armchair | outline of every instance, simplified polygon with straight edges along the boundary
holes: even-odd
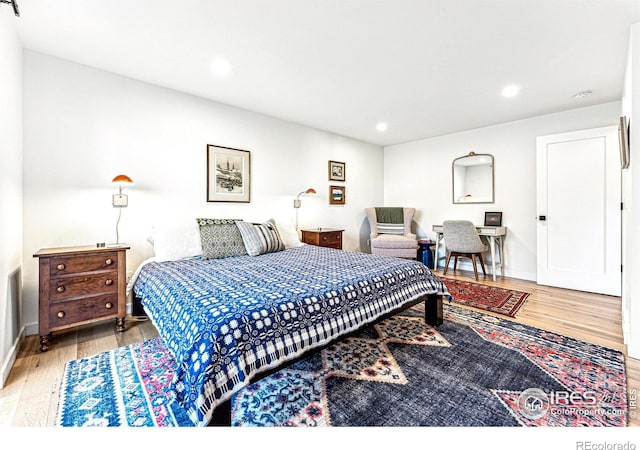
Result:
[[[412,233],[410,228],[412,219],[415,213],[415,208],[406,208],[379,207],[375,208],[366,208],[367,217],[370,225],[370,237],[371,253],[374,254],[406,258],[415,259],[417,255],[418,244],[416,235]]]

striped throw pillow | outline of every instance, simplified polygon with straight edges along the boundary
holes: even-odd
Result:
[[[404,223],[383,223],[377,222],[378,234],[387,234],[404,235]]]
[[[236,223],[239,230],[247,252],[251,256],[257,256],[262,254],[283,251],[285,247],[280,237],[274,220],[270,220],[261,224],[238,221]]]

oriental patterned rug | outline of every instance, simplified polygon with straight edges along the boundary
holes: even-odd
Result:
[[[459,304],[485,310],[486,311],[501,314],[510,317],[516,317],[520,310],[525,304],[530,294],[526,292],[492,286],[456,279],[447,278],[440,276],[452,297],[452,301]]]
[[[245,388],[234,397],[232,426],[612,426],[626,426],[628,414],[624,357],[621,352],[446,303],[444,324],[435,329],[424,324],[422,305],[388,319]],[[171,388],[173,360],[159,338],[67,363],[60,391],[57,426],[192,426],[175,400]]]

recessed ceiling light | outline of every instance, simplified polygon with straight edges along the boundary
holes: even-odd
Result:
[[[582,91],[575,94],[574,97],[574,98],[578,99],[582,99],[587,97],[591,95],[592,93],[592,91],[586,90],[587,91]]]
[[[520,88],[516,85],[509,85],[505,87],[504,87],[501,92],[502,96],[509,98],[516,96],[519,92]]]
[[[379,132],[383,132],[386,131],[387,127],[387,124],[383,122],[379,122],[376,126],[376,128]]]
[[[232,66],[226,59],[218,57],[218,58],[213,59],[210,65],[210,69],[213,73],[215,75],[219,77],[225,77],[231,74],[232,70]]]

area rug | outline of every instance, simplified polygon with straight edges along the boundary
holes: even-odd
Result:
[[[516,317],[520,310],[525,304],[530,294],[525,292],[508,289],[455,279],[447,278],[440,276],[452,297],[452,301],[456,303],[511,317]]]
[[[474,426],[627,426],[626,378],[623,353],[617,351],[446,303],[444,324],[435,329],[425,324],[423,306],[414,307],[342,341],[240,391],[232,401],[232,426]],[[170,388],[173,360],[159,338],[67,363],[60,391],[57,426],[191,426],[175,399]]]

